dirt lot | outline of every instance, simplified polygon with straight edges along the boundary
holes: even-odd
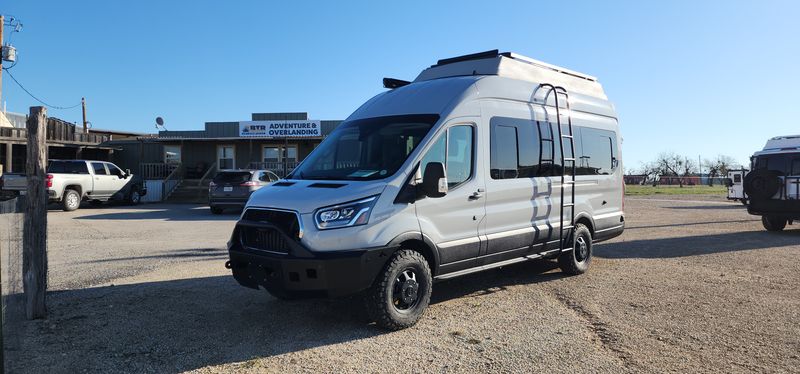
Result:
[[[136,208],[114,207],[49,213],[50,319],[26,323],[8,351],[11,372],[275,372],[296,371],[319,372],[534,372],[797,372],[800,364],[800,229],[796,226],[782,233],[768,233],[740,206],[713,196],[662,196],[626,200],[628,227],[622,237],[595,247],[595,257],[589,274],[565,278],[551,262],[529,262],[435,284],[431,307],[417,327],[390,334],[365,323],[360,304],[351,299],[280,302],[265,293],[239,287],[222,266],[226,258],[224,247],[237,215],[213,216],[200,207],[151,205]]]

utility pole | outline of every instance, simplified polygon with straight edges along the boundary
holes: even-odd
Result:
[[[4,41],[3,36],[3,31],[5,23],[5,19],[3,15],[0,15],[0,64],[2,64],[2,60],[3,50],[5,47],[3,41]],[[2,102],[2,69],[0,69],[0,105]]]
[[[85,134],[88,133],[87,123],[86,116],[86,102],[84,97],[83,96],[81,100],[82,112],[82,117],[83,131]]]

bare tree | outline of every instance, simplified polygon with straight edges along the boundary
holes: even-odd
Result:
[[[678,177],[679,186],[683,187],[686,182],[685,178],[697,172],[697,164],[691,159],[673,152],[667,151],[659,154],[654,162],[661,175]]]
[[[704,161],[704,166],[708,169],[709,173],[709,186],[713,186],[713,181],[715,177],[719,177],[726,176],[731,168],[733,168],[736,162],[732,157],[725,155],[717,155],[716,158],[709,160],[708,159]]]

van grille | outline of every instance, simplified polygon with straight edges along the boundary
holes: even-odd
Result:
[[[277,230],[270,228],[266,228],[244,227],[241,236],[242,243],[245,247],[273,252],[284,253],[289,253],[289,247],[284,238]]]
[[[290,249],[290,243],[287,242],[286,236],[295,239],[299,239],[300,227],[297,216],[294,212],[290,212],[265,209],[255,209],[251,208],[246,210],[243,216],[245,220],[268,223],[276,227],[274,228],[241,226],[241,241],[243,246],[253,249],[281,253],[288,253]]]

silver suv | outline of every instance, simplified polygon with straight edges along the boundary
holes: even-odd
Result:
[[[277,181],[279,178],[276,174],[268,170],[223,170],[218,173],[209,184],[209,203],[210,209],[213,214],[220,214],[227,208],[240,209],[244,207],[251,194],[257,190],[270,183]]]
[[[594,77],[511,54],[490,52],[444,60],[422,72],[413,83],[388,78],[383,82],[388,89],[360,107],[316,148],[287,178],[253,193],[231,236],[227,266],[241,286],[263,288],[280,299],[319,295],[335,296],[363,292],[369,317],[384,328],[396,330],[415,325],[428,305],[434,281],[528,260],[555,258],[566,274],[584,274],[591,264],[593,243],[620,235],[624,228],[621,138],[614,108]]]

